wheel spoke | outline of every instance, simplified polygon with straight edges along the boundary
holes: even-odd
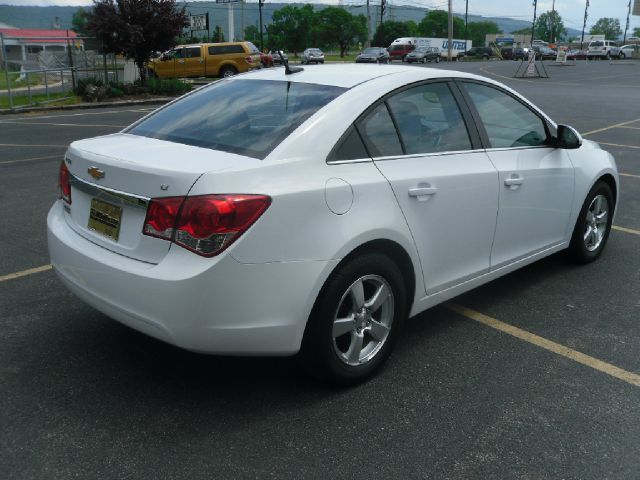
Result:
[[[337,319],[334,321],[332,334],[335,339],[341,336],[354,330],[355,324],[355,319],[353,315],[346,318]]]
[[[370,335],[378,342],[383,341],[386,337],[389,331],[389,327],[377,321],[372,319],[371,323],[371,327],[369,331]]]
[[[593,233],[593,229],[592,229],[591,225],[588,225],[587,229],[584,235],[583,239],[585,243],[589,243],[588,242],[589,237],[591,237]]]
[[[348,363],[353,364],[358,364],[360,359],[360,354],[362,350],[364,337],[363,333],[353,332],[351,335],[351,342],[348,350],[345,354]]]
[[[365,302],[364,291],[363,281],[360,279],[355,283],[353,284],[350,290],[350,294],[353,301],[354,310],[357,310],[364,306]]]
[[[606,224],[608,219],[608,213],[606,210],[600,213],[601,214],[596,215],[595,219],[597,224],[599,225]]]
[[[389,296],[390,291],[386,284],[383,283],[379,286],[374,294],[369,301],[365,303],[365,306],[370,309],[370,312],[373,313],[377,311],[386,301]]]
[[[593,211],[594,215],[596,215],[601,211],[602,207],[602,201],[603,197],[600,195],[599,195],[595,198]]]

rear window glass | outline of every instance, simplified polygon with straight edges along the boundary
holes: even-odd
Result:
[[[218,46],[211,46],[207,49],[210,55],[224,54],[245,53],[244,49],[243,49],[242,45],[222,45]]]
[[[601,41],[595,41],[590,44],[591,47],[595,47],[604,46],[604,43]]]
[[[263,159],[285,138],[296,128],[317,111],[347,90],[339,87],[283,81],[234,79],[223,81],[189,95],[156,113],[125,131],[126,133],[249,156]]]

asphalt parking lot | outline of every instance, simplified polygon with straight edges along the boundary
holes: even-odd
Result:
[[[614,154],[621,174],[621,195],[615,226],[603,257],[588,266],[574,266],[558,254],[479,288],[409,320],[404,337],[386,368],[374,379],[355,388],[339,390],[316,383],[299,370],[295,358],[225,358],[192,354],[150,339],[103,316],[70,294],[49,269],[45,227],[46,213],[57,195],[57,170],[67,144],[76,139],[115,132],[150,111],[151,107],[110,108],[0,116],[0,332],[0,462],[3,478],[324,478],[631,479],[640,477],[640,108],[640,63],[579,62],[577,66],[547,67],[550,79],[512,79],[517,63],[488,61],[436,66],[471,71],[505,82],[532,100],[558,122],[570,124]]]

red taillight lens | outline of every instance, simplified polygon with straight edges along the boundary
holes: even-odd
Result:
[[[184,201],[184,197],[165,197],[167,198],[153,199],[149,204],[145,221],[143,233],[150,236],[171,240],[173,236],[175,226],[177,222],[180,207]]]
[[[253,58],[251,56],[247,56],[245,59],[247,63],[251,64],[253,62]]]
[[[152,200],[149,206],[143,232],[145,234],[169,240],[200,255],[210,257],[219,254],[241,236],[262,214],[268,207],[271,201],[270,197],[261,195],[207,195],[190,197],[172,197]]]
[[[59,195],[66,203],[71,204],[71,195],[70,174],[68,169],[64,160],[61,163],[59,170]]]

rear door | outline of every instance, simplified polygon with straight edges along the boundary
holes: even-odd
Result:
[[[552,146],[551,136],[548,126],[541,116],[520,100],[503,90],[483,83],[465,81],[459,83],[467,94],[481,134],[484,139],[489,157],[499,172],[499,214],[491,257],[491,264],[494,269],[561,243],[566,238],[573,201],[574,185],[574,173],[573,166],[566,151]]]
[[[474,148],[479,146],[477,132],[460,110],[452,86],[446,81],[426,83],[399,91],[387,97],[358,122],[357,126],[377,167],[390,183],[413,236],[421,262],[428,294],[440,291],[488,271],[497,213],[497,172],[485,152]]]

